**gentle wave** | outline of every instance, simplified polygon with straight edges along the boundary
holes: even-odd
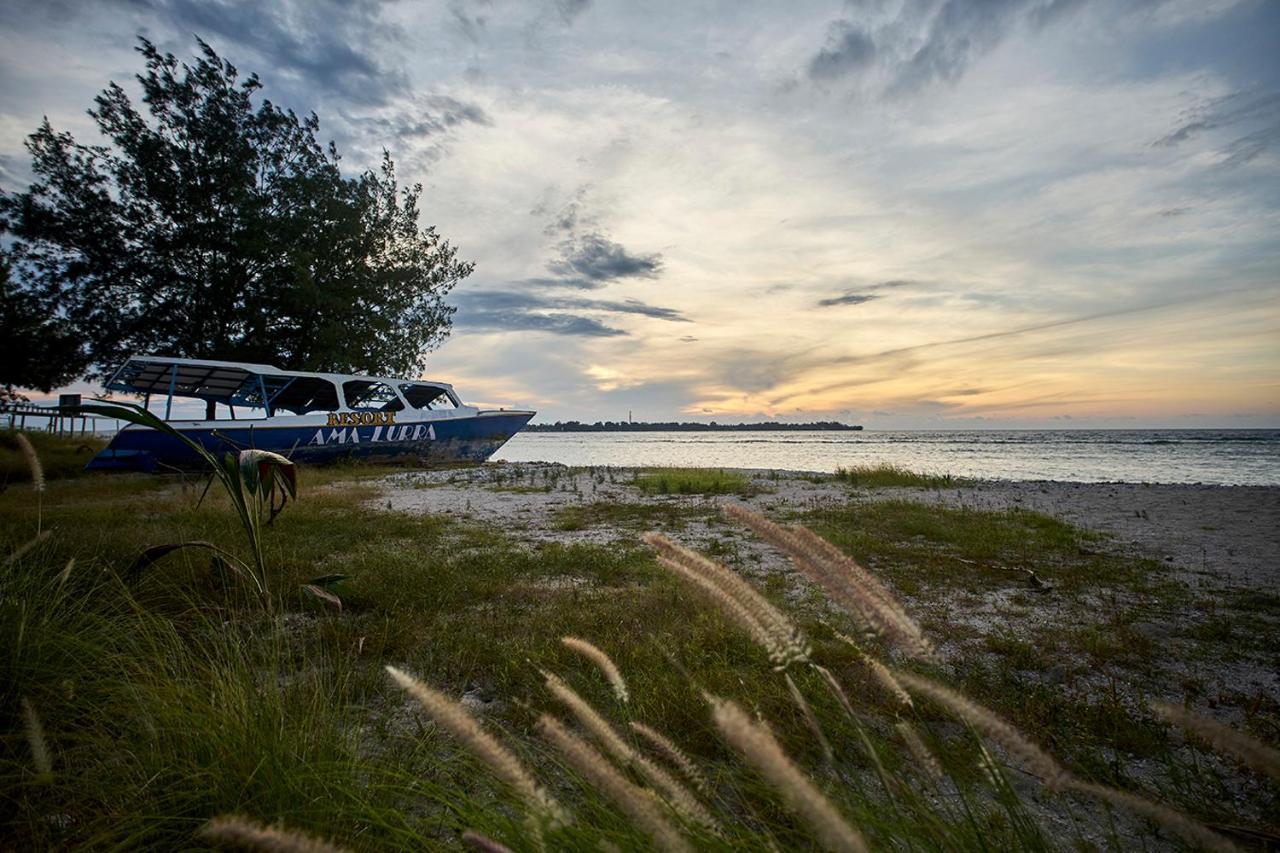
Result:
[[[762,432],[578,433],[520,433],[494,457],[510,461],[546,461],[577,465],[749,467],[830,472],[839,467],[862,465],[894,465],[922,472],[997,479],[1280,485],[1280,430],[1145,430],[965,431]]]

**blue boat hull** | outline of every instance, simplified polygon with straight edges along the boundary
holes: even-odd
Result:
[[[184,435],[218,456],[230,451],[252,448],[279,452],[296,462],[321,464],[344,460],[356,460],[379,464],[409,464],[426,467],[484,462],[532,418],[534,412],[485,412],[473,417],[420,421],[407,420],[387,426],[377,425],[337,427],[314,425],[274,426],[263,424],[186,428],[175,426]],[[150,429],[133,427],[120,431],[109,445],[88,462],[86,470],[128,470],[132,471],[189,470],[204,468],[205,462],[193,449],[179,438]]]

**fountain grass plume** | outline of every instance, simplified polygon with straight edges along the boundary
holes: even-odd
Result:
[[[25,433],[20,432],[16,434],[15,439],[26,462],[29,470],[33,489],[38,492],[44,492],[46,484],[43,468],[37,452],[35,448]]]
[[[1060,790],[1069,779],[1069,774],[1050,756],[1013,726],[991,711],[953,690],[914,673],[899,670],[892,675],[911,691],[924,695],[946,707],[976,730],[1001,746],[1010,754],[1017,758],[1051,790]]]
[[[709,794],[711,789],[706,777],[687,753],[674,742],[653,728],[638,721],[631,721],[629,725],[631,729],[641,736],[667,757],[702,794]]]
[[[264,853],[347,853],[347,849],[299,831],[269,826],[238,815],[223,815],[212,819],[198,832],[202,838],[223,844]]]
[[[888,589],[858,563],[812,532],[800,526],[783,527],[740,504],[726,504],[721,508],[725,515],[746,525],[758,535],[788,555],[798,569],[821,586],[836,604],[911,657],[924,658],[932,656],[932,647],[917,624],[907,614]]]
[[[1182,707],[1162,702],[1152,702],[1151,706],[1156,715],[1170,724],[1177,726],[1207,742],[1214,750],[1234,758],[1246,766],[1280,782],[1280,751],[1270,747],[1250,736],[1215,720],[1191,712]]]
[[[597,666],[610,684],[619,702],[625,704],[629,702],[629,695],[627,687],[619,669],[610,657],[602,650],[588,641],[572,636],[561,637],[562,644],[566,647],[585,657]]]
[[[463,843],[479,853],[513,853],[508,847],[490,838],[472,830],[467,830],[460,836]]]
[[[393,666],[385,667],[397,684],[417,700],[433,719],[491,768],[496,775],[519,795],[530,812],[548,821],[553,827],[567,822],[566,814],[554,798],[536,783],[519,759],[482,728],[472,715],[458,702]]]
[[[52,781],[53,776],[51,759],[41,720],[33,704],[25,696],[20,699],[24,729],[36,774],[36,780],[43,783]]]
[[[938,759],[928,747],[913,726],[904,720],[895,725],[896,731],[915,761],[916,765],[926,777],[935,782],[941,781],[944,777],[944,772]]]
[[[538,728],[543,737],[561,753],[572,767],[598,790],[603,793],[637,826],[649,835],[658,849],[683,853],[693,849],[663,813],[658,800],[652,793],[631,783],[610,764],[608,760],[586,742],[566,729],[559,721],[549,715],[543,715],[538,721]]]
[[[716,725],[727,739],[782,797],[789,807],[804,820],[824,848],[831,851],[851,851],[861,853],[867,849],[862,836],[836,809],[811,780],[786,754],[766,726],[753,720],[735,702],[708,695]]]
[[[900,684],[889,669],[883,663],[867,654],[853,638],[839,631],[832,629],[835,637],[850,646],[857,652],[860,661],[868,670],[884,692],[893,697],[899,706],[906,708],[913,707],[913,702],[909,694]]]
[[[691,792],[675,778],[635,750],[600,713],[558,676],[542,671],[546,686],[562,703],[566,705],[578,720],[613,757],[624,766],[631,766],[658,789],[674,811],[687,821],[712,829],[717,829],[716,821]]]
[[[1142,816],[1204,849],[1221,853],[1233,853],[1240,849],[1227,839],[1200,823],[1176,811],[1135,794],[1105,786],[1073,779],[1067,781],[1068,789],[1121,807],[1137,815]]]
[[[751,631],[764,645],[776,667],[780,669],[797,662],[808,662],[810,653],[809,643],[801,630],[785,615],[741,577],[726,566],[710,560],[656,532],[650,532],[643,535],[644,541],[658,551],[661,563],[700,585],[722,603],[729,599],[737,603],[735,608],[746,613],[759,629]],[[677,570],[672,564],[680,566],[684,571]]]

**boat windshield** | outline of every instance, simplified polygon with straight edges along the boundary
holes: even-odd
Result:
[[[423,383],[402,383],[399,387],[401,393],[410,406],[416,409],[428,409],[435,410],[456,408],[456,404],[446,390],[437,386]]]
[[[343,383],[343,392],[348,408],[354,411],[398,411],[404,409],[404,404],[392,388],[382,382],[370,380],[351,380]]]
[[[334,384],[327,380],[316,377],[292,377],[284,387],[271,396],[270,400],[273,410],[285,410],[300,415],[315,411],[333,411],[339,408],[337,393]]]

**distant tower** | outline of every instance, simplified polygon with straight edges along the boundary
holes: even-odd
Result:
[[[628,424],[632,423],[632,412],[630,409],[628,412]]]

